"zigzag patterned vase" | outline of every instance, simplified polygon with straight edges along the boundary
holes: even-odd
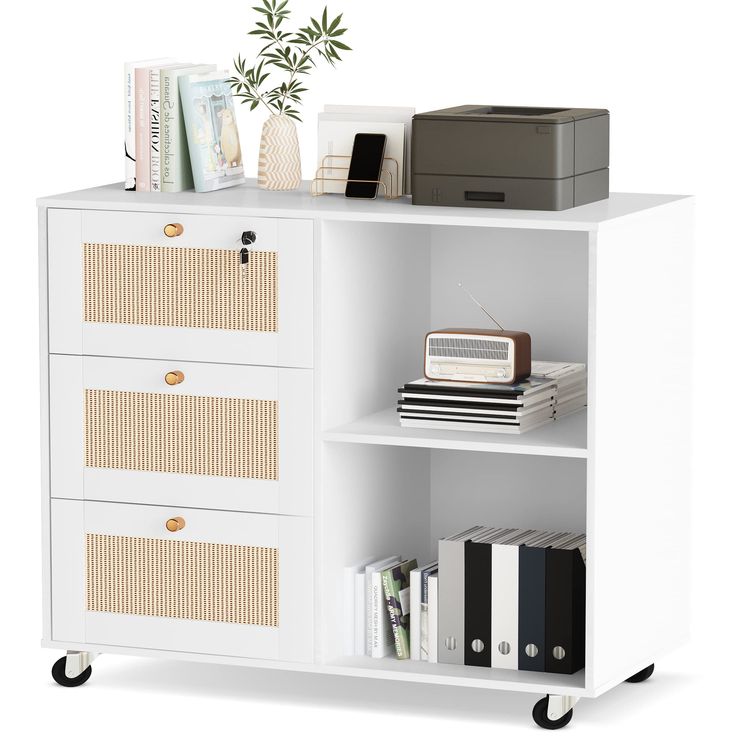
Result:
[[[260,188],[271,190],[292,190],[298,188],[301,183],[301,170],[299,146],[296,128],[293,119],[283,115],[271,115],[265,122],[263,126],[260,147],[258,173],[258,184]]]

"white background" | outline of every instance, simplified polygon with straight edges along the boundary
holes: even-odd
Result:
[[[330,11],[344,10],[348,32],[343,39],[355,49],[337,69],[321,69],[310,78],[300,133],[305,177],[315,166],[316,115],[324,103],[411,105],[422,111],[466,103],[605,107],[611,110],[611,190],[617,191],[691,193],[698,195],[697,293],[697,422],[693,516],[695,537],[692,644],[658,663],[655,677],[643,685],[622,685],[597,700],[580,702],[570,727],[577,733],[650,734],[654,729],[690,731],[733,721],[734,658],[733,561],[734,348],[730,330],[734,313],[734,125],[734,25],[725,15],[726,2],[474,0],[439,2],[423,0],[336,0]],[[303,675],[106,656],[95,662],[93,679],[83,688],[68,691],[52,684],[48,671],[58,653],[40,649],[40,594],[37,361],[36,197],[122,179],[122,65],[125,60],[165,56],[228,66],[237,51],[251,57],[258,46],[246,33],[256,16],[247,0],[68,2],[18,2],[4,8],[0,33],[3,83],[0,149],[3,242],[0,260],[2,334],[0,427],[1,531],[2,701],[0,718],[20,734],[39,728],[79,734],[256,732],[280,730],[334,733],[421,732],[507,733],[529,730],[534,696]],[[255,175],[259,132],[265,113],[242,110],[238,119],[248,174]],[[642,379],[641,420],[645,421],[645,390],[655,389],[660,366],[631,365],[622,357],[622,369],[639,371]],[[319,1],[290,0],[297,21],[322,10]],[[645,322],[632,328],[657,329]]]

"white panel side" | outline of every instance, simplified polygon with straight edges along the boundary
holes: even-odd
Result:
[[[314,598],[313,605],[314,624],[313,629],[313,640],[314,662],[322,661],[323,643],[322,639],[323,629],[317,622],[321,620],[323,607],[329,607],[322,594],[324,589],[322,559],[322,546],[324,535],[324,519],[322,511],[323,455],[322,451],[321,430],[322,383],[320,379],[322,370],[322,315],[321,311],[322,299],[322,225],[316,220],[313,224],[313,345],[314,350],[313,361],[313,441],[312,445],[313,459],[313,591]]]
[[[50,504],[51,512],[51,553],[52,631],[53,639],[86,642],[84,617],[85,603],[84,566],[84,512],[82,503],[75,500],[52,499]]]
[[[77,210],[48,209],[48,287],[49,347],[51,352],[82,353],[82,324],[83,308],[80,287],[83,272],[81,242],[82,213]]]
[[[591,240],[591,295],[589,413],[588,510],[586,687],[598,691],[626,678],[687,638],[689,623],[689,536],[691,457],[690,431],[692,324],[692,200],[684,200],[602,229]],[[631,409],[634,399],[642,412],[633,419]]]
[[[41,500],[41,547],[42,553],[41,572],[42,594],[42,629],[44,638],[51,637],[51,568],[50,517],[50,438],[49,415],[49,357],[48,334],[48,289],[47,210],[41,207],[38,213],[38,227],[39,245],[38,252],[39,284],[39,345],[40,367],[39,375],[40,397],[40,478]]]

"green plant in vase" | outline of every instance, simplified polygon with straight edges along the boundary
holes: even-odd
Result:
[[[243,104],[249,104],[252,111],[263,105],[271,114],[264,124],[261,138],[258,173],[258,183],[260,187],[273,190],[289,190],[297,188],[301,182],[301,170],[298,140],[294,120],[300,120],[298,107],[302,102],[301,95],[308,90],[303,85],[303,78],[315,68],[320,59],[333,67],[341,59],[339,52],[351,50],[341,39],[347,29],[340,26],[342,13],[331,19],[325,6],[321,19],[310,18],[309,23],[295,31],[286,30],[283,26],[289,15],[288,0],[263,0],[263,5],[252,8],[260,15],[249,35],[261,37],[267,44],[258,52],[254,64],[246,69],[246,60],[239,55],[234,61],[236,75],[228,79],[235,97],[240,97]],[[273,81],[278,73],[281,83]]]

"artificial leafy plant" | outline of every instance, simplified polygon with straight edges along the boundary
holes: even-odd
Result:
[[[308,74],[316,65],[315,53],[333,67],[341,58],[338,52],[351,50],[339,37],[343,36],[347,29],[340,26],[342,13],[330,20],[326,6],[320,19],[310,18],[309,23],[295,31],[285,30],[282,26],[290,14],[287,0],[263,0],[263,5],[252,7],[261,16],[249,34],[262,38],[267,43],[258,53],[254,65],[246,68],[246,60],[239,55],[234,61],[236,75],[229,79],[235,97],[240,97],[243,104],[250,104],[251,111],[263,104],[272,114],[282,115],[301,120],[296,107],[302,103],[301,95],[308,90],[302,83],[302,76]],[[282,70],[286,79],[275,86],[273,78],[266,86],[266,81],[275,72],[274,68]]]

